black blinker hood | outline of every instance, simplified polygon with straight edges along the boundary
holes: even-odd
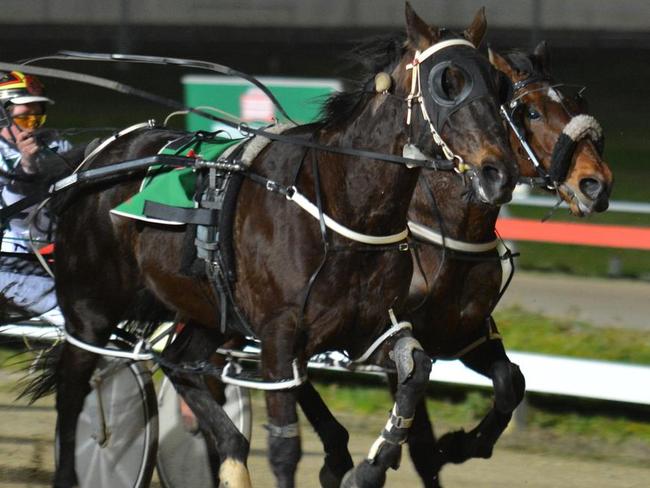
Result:
[[[493,98],[497,92],[493,81],[492,68],[488,60],[475,49],[468,46],[460,46],[453,50],[444,50],[425,60],[420,66],[420,70],[422,83],[421,88],[424,104],[431,121],[437,130],[441,131],[451,115],[461,108],[480,98],[486,97]],[[459,95],[451,99],[446,94],[442,85],[443,77],[446,70],[452,67],[461,71],[465,79],[464,85]],[[462,49],[468,51],[461,57],[455,55],[457,49]]]

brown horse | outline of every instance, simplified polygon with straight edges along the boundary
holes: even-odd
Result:
[[[524,392],[524,380],[517,366],[509,361],[491,314],[499,299],[502,280],[501,267],[493,252],[472,255],[431,245],[419,247],[420,268],[416,266],[408,304],[416,309],[408,316],[413,320],[415,336],[433,358],[458,358],[468,367],[492,379],[495,397],[493,407],[477,427],[469,432],[460,431],[446,434],[435,443],[423,401],[418,407],[408,442],[415,465],[427,487],[437,487],[439,469],[447,462],[462,462],[472,457],[490,457],[494,444],[507,425]],[[512,120],[534,153],[529,155],[513,129],[509,132],[522,177],[541,177],[545,187],[554,189],[570,206],[572,213],[579,216],[606,209],[612,186],[612,173],[602,158],[603,142],[602,130],[595,120],[584,113],[582,101],[565,95],[561,87],[551,77],[546,47],[543,42],[529,56],[515,50],[502,56],[495,52],[490,53],[493,64],[514,82],[514,94],[507,109]],[[418,185],[408,219],[449,238],[469,243],[483,243],[495,239],[494,227],[499,208],[472,204],[461,206],[451,204],[450,191],[461,202],[462,188],[445,183],[446,177],[434,180],[423,173],[427,185]],[[537,158],[537,169],[530,156]]]
[[[447,175],[432,175],[423,170],[409,212],[410,228],[421,244],[414,253],[414,273],[408,300],[408,317],[413,323],[415,336],[433,358],[448,359],[457,358],[470,368],[492,379],[495,393],[494,406],[476,428],[469,432],[460,431],[447,434],[436,442],[423,399],[418,405],[408,439],[411,457],[426,487],[439,487],[439,470],[448,462],[461,463],[473,457],[490,457],[495,443],[507,425],[524,392],[524,379],[518,367],[509,361],[491,314],[501,295],[502,271],[494,246],[496,237],[494,226],[500,208],[466,199],[464,187]],[[545,43],[541,43],[530,56],[516,50],[503,55],[490,51],[491,62],[513,81],[513,92],[503,109],[511,124],[510,137],[521,175],[557,192],[570,206],[572,213],[579,216],[606,209],[612,186],[612,173],[602,158],[603,142],[602,129],[592,117],[584,113],[584,99],[567,96],[550,75],[548,55]],[[331,471],[342,470],[339,466],[349,462],[344,455],[346,440],[344,429],[332,416],[323,412],[324,406],[314,390],[305,385],[302,389],[301,406],[323,439]],[[468,157],[460,147],[457,152],[463,157]],[[396,379],[390,375],[393,390]]]
[[[135,193],[139,182],[106,185],[79,191],[67,201],[57,229],[57,293],[69,335],[92,345],[104,345],[121,320],[137,317],[154,317],[158,305],[172,311],[189,323],[160,359],[164,370],[195,413],[209,442],[213,442],[221,459],[220,480],[226,486],[250,486],[245,462],[249,445],[210,395],[201,377],[182,365],[204,361],[220,344],[246,327],[262,341],[261,371],[266,381],[282,381],[304,371],[309,356],[330,349],[346,350],[354,358],[365,355],[396,368],[400,379],[390,425],[371,449],[368,460],[349,475],[348,481],[359,486],[382,486],[387,467],[396,465],[413,410],[426,385],[431,362],[407,330],[401,326],[374,350],[371,346],[385,333],[390,310],[402,315],[411,277],[411,261],[399,239],[407,225],[407,212],[420,170],[390,164],[365,156],[353,158],[332,152],[301,147],[300,141],[338,147],[357,147],[393,154],[442,154],[456,162],[457,179],[471,198],[493,206],[508,201],[518,175],[494,101],[500,92],[496,73],[469,43],[479,45],[485,31],[485,20],[480,13],[461,39],[429,26],[406,4],[406,41],[394,39],[375,46],[372,76],[357,89],[330,99],[327,117],[318,124],[296,128],[284,133],[299,144],[272,142],[245,171],[232,221],[233,281],[229,282],[233,313],[230,318],[239,320],[240,329],[222,331],[217,294],[206,274],[217,271],[212,265],[199,277],[189,274],[182,263],[188,233],[161,225],[143,223],[109,215],[109,210]],[[98,357],[66,342],[59,351],[56,380],[60,456],[53,485],[67,488],[77,484],[74,465],[75,426]],[[279,486],[291,486],[301,451],[296,412],[296,389],[267,392],[270,461]],[[167,130],[150,130],[116,140],[97,162],[103,166],[156,153],[161,146],[181,135]],[[389,235],[395,243],[375,247],[354,242],[327,229],[334,220],[355,231],[357,240]],[[273,190],[280,188],[294,201],[299,190],[317,206],[316,220]],[[387,73],[393,83],[376,91],[373,79],[377,72]],[[145,310],[149,300],[156,306]]]

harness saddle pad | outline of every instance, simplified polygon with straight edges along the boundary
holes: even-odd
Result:
[[[192,168],[181,168],[158,165],[150,168],[146,177],[143,181],[139,192],[110,211],[112,214],[149,222],[172,225],[185,225],[185,222],[179,222],[171,220],[163,220],[145,215],[145,205],[147,201],[172,207],[191,209],[199,207],[194,199],[196,188],[196,174]],[[208,140],[192,137],[172,141],[159,151],[159,154],[193,157],[200,157],[205,161],[214,161],[228,150],[244,142],[248,138],[234,139],[217,137]]]

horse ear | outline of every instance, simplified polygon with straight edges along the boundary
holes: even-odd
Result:
[[[498,53],[489,47],[488,48],[488,55],[490,63],[497,69],[507,75],[511,78],[514,73],[513,69],[503,56]]]
[[[431,27],[416,14],[408,1],[406,1],[405,6],[406,30],[409,44],[415,49],[422,50],[439,41],[440,37],[440,30],[436,27]]]
[[[487,28],[487,23],[485,13],[485,7],[481,7],[476,13],[474,19],[471,24],[463,33],[464,37],[469,41],[476,47],[478,48],[482,41],[485,35]]]
[[[547,48],[547,41],[540,41],[533,51],[533,56],[536,58],[543,69],[548,72],[550,69],[550,55]]]

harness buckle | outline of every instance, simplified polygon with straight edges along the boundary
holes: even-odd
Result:
[[[280,192],[280,185],[276,182],[272,180],[267,180],[265,187],[267,191],[274,192]]]
[[[410,248],[408,241],[403,243],[400,243],[398,246],[398,250],[401,252],[405,252],[409,250]]]

